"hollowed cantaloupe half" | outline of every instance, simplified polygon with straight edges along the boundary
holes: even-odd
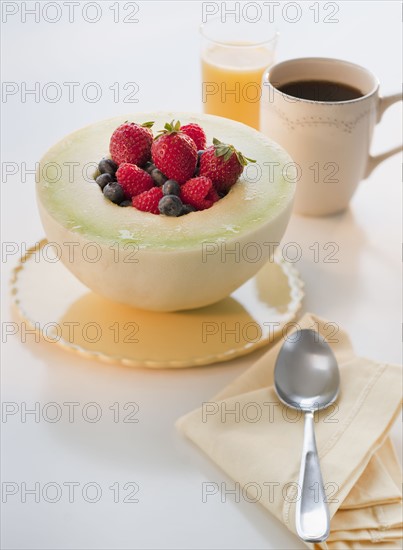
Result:
[[[143,113],[117,117],[90,125],[64,138],[47,152],[41,160],[37,188],[40,215],[49,241],[57,243],[62,251],[61,257],[68,269],[89,288],[105,297],[144,309],[166,311],[194,308],[214,303],[228,295],[259,270],[269,258],[274,244],[280,241],[289,220],[295,188],[289,167],[292,161],[286,152],[257,131],[243,124],[219,117],[199,114],[162,112],[158,113]],[[154,130],[163,128],[164,123],[176,118],[183,124],[195,122],[203,126],[210,144],[213,137],[232,144],[246,156],[255,159],[256,163],[248,167],[227,195],[209,209],[175,218],[141,212],[132,207],[120,207],[105,199],[97,184],[92,179],[98,161],[109,154],[109,139],[114,129],[126,120],[138,122],[155,121]]]

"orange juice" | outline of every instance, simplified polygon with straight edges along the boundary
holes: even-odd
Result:
[[[263,73],[272,62],[273,53],[267,48],[246,43],[229,43],[221,45],[217,44],[207,47],[202,54],[202,96],[204,112],[229,118],[239,121],[259,129],[259,106]]]

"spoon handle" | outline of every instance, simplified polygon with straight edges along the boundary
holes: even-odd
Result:
[[[313,412],[305,412],[304,439],[300,472],[299,478],[300,496],[297,502],[296,511],[296,527],[298,535],[304,540],[308,542],[320,542],[326,540],[329,535],[330,525],[330,521],[329,512],[327,504],[316,446],[314,427],[314,417]]]

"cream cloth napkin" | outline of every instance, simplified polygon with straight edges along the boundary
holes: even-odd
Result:
[[[402,520],[401,468],[396,458],[388,433],[400,410],[402,395],[401,367],[379,363],[355,356],[348,335],[340,329],[332,338],[338,341],[330,344],[338,360],[341,377],[341,391],[336,405],[316,414],[315,431],[323,478],[328,498],[331,517],[331,533],[327,542],[307,546],[317,549],[366,549],[401,548]],[[176,426],[196,444],[235,481],[250,492],[250,498],[255,500],[259,491],[259,501],[290,530],[295,533],[295,501],[298,496],[298,482],[303,433],[303,415],[286,407],[278,401],[273,386],[274,365],[282,342],[281,340],[245,372],[211,400],[198,409],[179,419]],[[299,328],[315,328],[326,338],[331,332],[325,321],[307,313],[298,323]]]

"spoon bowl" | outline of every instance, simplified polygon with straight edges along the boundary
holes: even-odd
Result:
[[[295,333],[295,340],[287,340],[283,345],[277,358],[275,369],[275,389],[281,401],[288,406],[306,411],[324,409],[338,397],[340,381],[338,364],[331,348],[320,334],[310,329],[304,329]]]

